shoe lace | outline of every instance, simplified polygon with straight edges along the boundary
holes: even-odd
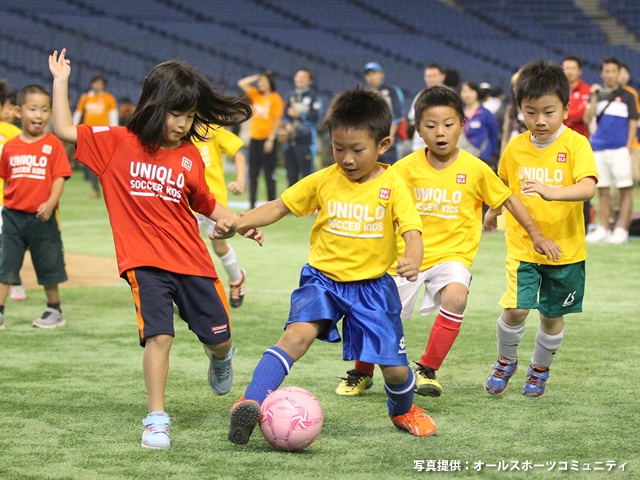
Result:
[[[533,370],[528,373],[525,383],[533,385],[539,385],[545,381],[544,376],[544,372],[538,372],[535,370]]]
[[[358,385],[363,379],[365,375],[361,373],[354,369],[347,371],[347,377],[341,377],[341,379],[345,381],[347,386],[354,387]]]
[[[235,300],[240,299],[243,293],[243,288],[245,279],[244,274],[241,279],[241,280],[234,284],[233,283],[229,283],[230,291],[230,297]]]
[[[419,367],[416,371],[417,373],[423,377],[431,380],[435,380],[436,378],[435,371],[431,368],[425,365],[423,365],[417,362],[413,362]]]
[[[164,423],[155,423],[147,426],[147,429],[149,433],[167,433],[168,435],[169,429],[169,425]]]
[[[231,374],[232,368],[231,362],[223,366],[220,366],[214,365],[214,372],[217,377],[222,378],[227,378]]]
[[[507,375],[508,371],[507,370],[508,364],[505,364],[501,362],[498,362],[494,368],[493,376],[499,378],[503,378]]]

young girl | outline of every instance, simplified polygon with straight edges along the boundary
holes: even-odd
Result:
[[[142,420],[145,427],[141,446],[149,448],[170,448],[169,417],[163,408],[170,347],[174,335],[172,302],[176,302],[181,316],[204,345],[210,360],[209,383],[215,394],[227,394],[232,384],[231,360],[233,353],[227,304],[225,294],[205,245],[199,236],[198,224],[191,209],[231,228],[236,229],[235,216],[215,200],[204,179],[204,165],[196,147],[189,140],[195,138],[202,139],[200,132],[210,124],[233,125],[245,121],[251,114],[251,107],[241,99],[222,95],[214,91],[206,79],[192,67],[175,61],[164,62],[152,69],[145,81],[137,109],[125,127],[94,127],[86,125],[74,125],[68,101],[68,81],[71,69],[63,48],[60,54],[56,51],[48,58],[53,80],[53,105],[55,133],[60,139],[76,145],[76,158],[89,167],[100,179],[112,227],[120,275],[130,284],[136,308],[140,344],[145,348],[143,366],[150,414]],[[262,244],[262,232],[252,229],[244,234]]]

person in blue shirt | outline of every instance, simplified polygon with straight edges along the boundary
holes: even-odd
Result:
[[[497,152],[499,135],[497,122],[495,116],[479,102],[480,89],[476,83],[472,81],[466,81],[462,83],[460,94],[463,100],[465,106],[464,111],[466,119],[464,127],[464,135],[461,136],[457,146],[463,149],[482,160],[491,166],[495,171],[497,167]]]

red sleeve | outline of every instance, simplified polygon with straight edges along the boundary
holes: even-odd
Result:
[[[77,125],[78,138],[75,153],[75,158],[88,167],[100,178],[109,163],[119,141],[127,132],[126,127],[94,127],[87,125]]]
[[[66,179],[71,178],[72,172],[64,146],[61,141],[52,135],[52,140],[54,143],[54,147],[50,161],[53,161],[51,172],[51,178],[54,180],[61,177]]]

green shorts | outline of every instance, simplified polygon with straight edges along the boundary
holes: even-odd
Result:
[[[571,313],[581,313],[585,286],[585,261],[564,265],[545,265],[519,261],[508,257],[506,263],[507,290],[500,301],[500,305],[505,308],[538,309],[540,313],[550,318],[556,318]]]
[[[4,207],[2,211],[2,248],[0,252],[0,282],[13,285],[20,284],[20,279],[19,275],[27,248],[30,250],[32,260],[39,285],[55,285],[68,280],[65,268],[62,243],[58,219],[58,210],[55,210],[50,219],[44,222],[37,219],[35,214],[11,209]]]

